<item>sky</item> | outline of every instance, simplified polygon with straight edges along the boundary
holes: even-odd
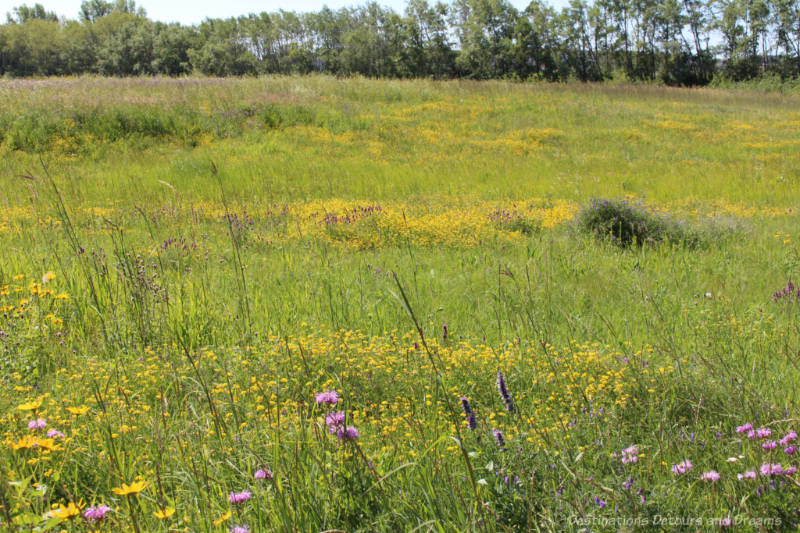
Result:
[[[366,3],[366,0],[270,0],[266,1],[246,0],[161,0],[137,0],[136,4],[147,11],[148,18],[164,22],[180,22],[184,24],[196,24],[207,18],[224,18],[266,11],[270,12],[280,10],[303,12],[318,11],[325,5],[332,9],[362,5]],[[0,0],[0,21],[4,20],[4,14],[11,11],[16,6],[23,4],[32,5],[39,2],[48,10],[71,19],[78,19],[81,0]],[[406,0],[378,0],[379,4],[393,8],[396,12],[402,12],[406,4]],[[509,0],[518,9],[526,8],[530,0]],[[551,4],[557,7],[564,5],[566,1],[552,0]],[[430,4],[436,2],[429,0]]]

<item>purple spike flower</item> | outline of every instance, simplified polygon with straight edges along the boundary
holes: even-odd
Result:
[[[505,451],[505,445],[506,445],[503,433],[498,429],[494,428],[492,431],[494,437],[497,442],[499,447],[501,451]]]
[[[465,396],[460,398],[464,412],[469,429],[473,431],[477,428],[476,414],[472,409],[469,401]]]
[[[505,405],[507,411],[514,412],[515,410],[514,404],[507,387],[504,375],[501,371],[498,371],[497,378],[497,384],[498,390]]]

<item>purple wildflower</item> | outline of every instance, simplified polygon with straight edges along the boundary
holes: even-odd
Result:
[[[790,431],[787,435],[782,438],[779,442],[782,446],[786,446],[789,442],[796,440],[798,435],[795,431]]]
[[[788,468],[781,473],[784,475],[792,475],[796,473],[797,471],[797,467],[793,466]]]
[[[607,504],[605,501],[596,496],[594,498],[594,503],[600,507],[601,508],[605,508]]]
[[[692,463],[688,459],[672,466],[671,469],[672,473],[676,475],[680,475],[684,474],[692,469],[693,467]]]
[[[713,470],[711,470],[706,472],[701,475],[700,480],[704,481],[715,482],[719,480],[720,478],[720,474]]]
[[[766,438],[770,436],[772,432],[769,428],[761,428],[756,431],[756,436],[761,439]]]
[[[55,429],[51,429],[47,431],[47,437],[52,438],[64,438],[65,435],[61,432]]]
[[[266,468],[267,469],[260,469],[255,472],[254,477],[256,479],[263,479],[268,480],[268,481],[273,479],[273,475],[270,469]]]
[[[464,412],[469,429],[474,431],[477,426],[476,416],[470,405],[468,398],[464,397],[460,398]]]
[[[633,482],[633,480],[630,476],[623,484],[623,486],[626,490],[630,488]]]
[[[84,516],[88,521],[93,522],[100,521],[106,518],[106,514],[112,509],[108,506],[104,505],[97,505],[99,506],[88,507],[84,512]]]
[[[340,399],[337,391],[333,390],[329,390],[316,394],[316,402],[319,404],[324,404],[333,405],[337,403]]]
[[[796,453],[797,449],[797,447],[795,446],[789,446],[784,449],[784,453],[788,455],[792,455]]]
[[[765,476],[778,475],[783,474],[783,467],[779,464],[763,463],[760,468],[760,473]]]
[[[492,430],[493,435],[498,444],[499,448],[503,451],[505,447],[505,441],[503,433],[498,429],[496,429],[496,428]]]
[[[767,450],[772,450],[776,449],[777,445],[777,441],[767,441],[762,444],[762,449]]]
[[[340,426],[336,433],[338,438],[341,440],[347,440],[354,441],[358,439],[359,433],[357,429],[353,426],[348,426],[346,427]]]
[[[231,533],[250,533],[250,530],[248,526],[244,525],[240,526],[235,526],[231,527],[230,532]]]
[[[633,464],[638,463],[639,455],[638,457],[639,452],[638,448],[635,444],[622,451],[622,455],[621,462],[624,464]]]
[[[42,429],[46,427],[46,419],[42,418],[41,418],[29,421],[27,425],[29,429],[33,430],[38,429]]]
[[[505,405],[507,411],[511,412],[515,411],[514,405],[506,384],[505,378],[502,372],[498,370],[497,379],[497,384],[498,390]]]
[[[757,473],[754,471],[746,471],[742,474],[737,474],[737,479],[740,480],[752,479],[753,480],[757,478]]]
[[[736,432],[739,433],[746,433],[754,429],[751,423],[747,423],[739,427],[738,425],[736,428]]]
[[[230,493],[228,498],[230,503],[235,504],[242,503],[247,501],[251,499],[252,495],[248,490],[244,490],[238,493],[234,492]]]
[[[330,434],[335,434],[344,426],[346,417],[344,411],[335,411],[330,413],[326,417],[325,422],[328,428]]]

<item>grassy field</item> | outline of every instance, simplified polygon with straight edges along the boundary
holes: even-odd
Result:
[[[625,531],[662,529],[768,531],[798,530],[800,478],[796,473],[800,354],[798,221],[800,194],[800,96],[632,86],[347,80],[293,77],[238,80],[90,79],[0,81],[0,429],[0,523],[15,531]],[[628,244],[622,229],[638,232]]]

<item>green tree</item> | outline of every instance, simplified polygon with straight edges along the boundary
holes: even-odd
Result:
[[[505,77],[511,70],[511,49],[513,45],[512,39],[518,16],[516,9],[506,0],[456,0],[452,7],[451,17],[460,45],[460,52],[457,59],[457,65],[462,73],[470,77],[481,79]]]
[[[24,5],[13,8],[13,15],[10,13],[7,14],[7,19],[9,23],[24,23],[30,20],[42,20],[52,22],[58,22],[60,17],[54,12],[46,11],[42,4],[38,3],[31,7]]]

